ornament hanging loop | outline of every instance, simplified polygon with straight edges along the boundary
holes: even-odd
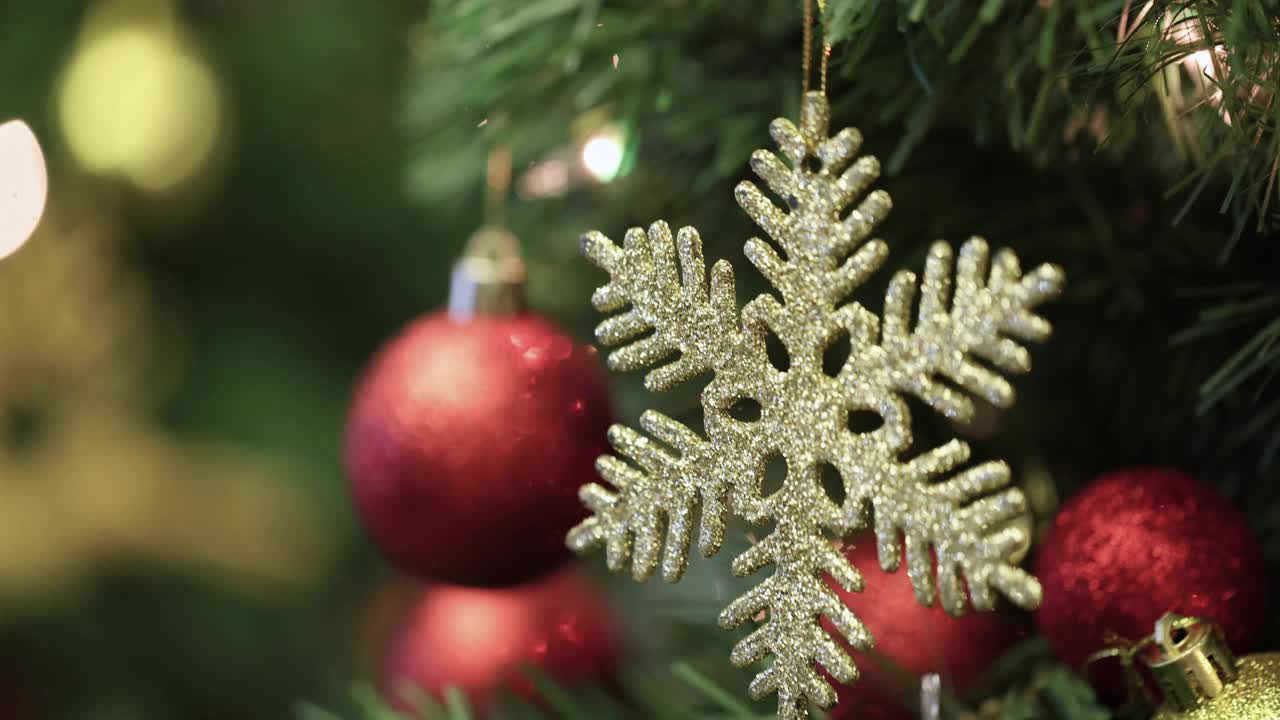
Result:
[[[525,267],[518,238],[503,226],[503,218],[512,175],[512,155],[508,145],[499,142],[489,152],[486,163],[485,186],[485,224],[468,239],[461,258],[454,265],[451,278],[448,307],[450,316],[456,321],[464,322],[478,315],[507,315],[521,313],[525,308]]]
[[[1116,636],[1108,639],[1108,647],[1090,656],[1085,663],[1086,668],[1104,659],[1118,659],[1125,675],[1128,696],[1125,707],[1145,709],[1139,715],[1146,716],[1159,703],[1180,713],[1193,710],[1209,700],[1222,694],[1230,683],[1237,679],[1239,672],[1235,657],[1227,646],[1221,629],[1216,623],[1202,618],[1188,617],[1169,612],[1155,622],[1154,633],[1132,644]],[[1161,698],[1155,698],[1138,668],[1139,663],[1149,672],[1159,689]]]
[[[803,16],[802,94],[801,103],[801,125],[808,125],[809,103],[806,98],[811,89],[812,61],[814,38],[813,0],[802,0]],[[825,22],[826,0],[817,0],[818,15],[817,23],[821,28],[822,41],[820,47],[819,82],[819,93],[826,95],[828,70],[831,46],[826,39]]]
[[[1125,687],[1125,699],[1123,704],[1117,711],[1117,716],[1124,718],[1148,718],[1159,703],[1136,666],[1135,656],[1154,641],[1149,636],[1135,643],[1113,633],[1108,633],[1104,640],[1108,646],[1090,655],[1084,662],[1084,670],[1087,675],[1091,668],[1105,660],[1119,661]]]
[[[499,143],[489,151],[486,162],[485,203],[485,221],[487,225],[502,226],[504,219],[507,199],[512,177],[512,154],[509,145]]]

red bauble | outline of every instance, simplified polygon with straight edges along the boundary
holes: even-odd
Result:
[[[538,697],[522,668],[533,667],[564,685],[610,679],[618,663],[618,629],[602,596],[574,570],[565,570],[526,585],[500,589],[465,588],[441,585],[427,588],[409,616],[387,666],[386,687],[396,706],[409,707],[414,689],[438,697],[451,686],[464,692],[474,708],[483,713],[500,689],[531,699]]]
[[[1230,647],[1238,653],[1246,652],[1264,623],[1265,584],[1262,548],[1248,527],[1244,515],[1210,486],[1176,469],[1141,468],[1116,471],[1099,477],[1064,505],[1039,549],[1036,573],[1043,587],[1043,599],[1036,621],[1057,655],[1065,663],[1078,669],[1089,655],[1106,647],[1109,632],[1133,641],[1151,634],[1156,619],[1167,612],[1214,619],[1223,627]],[[1112,680],[1104,680],[1102,690],[1111,691]]]
[[[863,535],[846,548],[846,556],[865,578],[866,588],[862,593],[848,593],[831,580],[827,581],[876,638],[872,653],[850,652],[861,674],[853,684],[837,686],[840,701],[831,714],[833,720],[905,720],[918,717],[920,689],[917,677],[926,673],[938,673],[951,692],[963,693],[973,689],[993,662],[1025,632],[1016,623],[997,613],[971,613],[953,619],[940,606],[926,607],[919,604],[905,569],[886,574],[879,566],[874,535]],[[824,618],[823,624],[830,633],[833,629]],[[901,670],[914,677],[904,680]]]
[[[610,414],[607,392],[594,350],[578,344],[554,324],[536,315],[480,316],[459,323],[441,311],[415,321],[379,351],[358,386],[348,421],[345,456],[353,496],[366,529],[391,561],[419,578],[477,586],[509,585],[537,577],[567,558],[564,534],[586,514],[577,497],[578,487],[595,479],[594,460],[605,450]]]

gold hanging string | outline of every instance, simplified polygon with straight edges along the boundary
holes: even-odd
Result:
[[[490,151],[487,158],[484,215],[485,225],[500,226],[504,223],[505,208],[512,177],[512,158],[509,146],[503,143],[498,143]]]
[[[802,97],[809,92],[810,87],[812,44],[813,40],[812,35],[812,0],[802,0],[803,15],[802,68]]]
[[[826,26],[825,22],[826,4],[826,0],[817,0],[819,12],[819,22],[822,27],[822,39],[820,69],[820,90],[825,96],[827,89],[827,83],[829,60],[832,49],[831,45],[827,40]]]
[[[811,89],[813,43],[813,29],[814,21],[812,0],[802,0],[803,14],[802,99],[801,106],[803,114],[805,105],[803,98]],[[817,22],[822,26],[822,40],[820,52],[819,79],[819,89],[825,96],[827,89],[827,79],[831,46],[826,39],[825,16],[827,1],[823,0],[817,0],[818,14]]]
[[[524,305],[525,271],[518,238],[504,227],[504,217],[512,175],[512,156],[509,144],[499,141],[492,145],[486,157],[483,223],[468,239],[458,260],[454,265],[451,278],[448,306],[450,317],[457,321],[468,321],[479,315],[506,315],[522,312]]]

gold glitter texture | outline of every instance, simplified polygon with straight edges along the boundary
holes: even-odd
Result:
[[[1156,712],[1153,720],[1275,720],[1280,717],[1280,653],[1262,653],[1243,657],[1238,660],[1238,678],[1226,686],[1220,695],[1189,711],[1181,712],[1165,707]]]
[[[615,425],[609,435],[618,456],[602,456],[597,465],[606,482],[583,487],[581,497],[594,514],[570,532],[567,544],[579,553],[603,543],[610,569],[620,570],[630,558],[633,575],[643,581],[661,564],[665,580],[675,582],[686,569],[697,504],[702,506],[698,548],[708,557],[719,550],[729,510],[773,531],[733,561],[733,572],[744,577],[772,564],[774,573],[724,609],[719,623],[729,630],[767,613],[767,619],[733,649],[732,661],[741,667],[772,655],[774,662],[750,683],[753,697],[778,693],[780,719],[806,718],[810,701],[828,708],[837,697],[814,663],[845,683],[858,675],[849,655],[818,623],[823,615],[855,649],[870,649],[870,633],[823,581],[827,573],[849,590],[862,590],[863,580],[825,533],[842,536],[873,523],[882,567],[895,571],[905,539],[907,569],[919,601],[930,606],[938,595],[949,613],[961,614],[969,597],[977,610],[991,610],[997,590],[1022,607],[1034,608],[1040,600],[1039,583],[1009,560],[1026,539],[1022,526],[1006,524],[1025,510],[1025,498],[1009,483],[1009,468],[1002,462],[981,463],[939,481],[969,459],[968,445],[957,439],[907,460],[898,458],[911,444],[911,418],[903,396],[912,394],[946,417],[964,421],[975,411],[967,392],[1003,408],[1013,403],[1013,389],[993,368],[1014,374],[1029,370],[1029,354],[1020,342],[1047,339],[1051,326],[1031,309],[1060,290],[1062,272],[1046,264],[1023,276],[1013,253],[1003,249],[991,261],[985,241],[969,239],[956,258],[945,243],[933,246],[926,261],[918,319],[910,323],[916,277],[907,271],[895,275],[887,294],[883,321],[847,296],[885,262],[887,245],[868,236],[891,208],[889,195],[876,189],[847,211],[879,175],[877,160],[855,156],[862,136],[850,127],[829,138],[826,95],[807,93],[801,128],[779,118],[769,128],[789,163],[764,150],[753,153],[751,168],[787,206],[781,209],[750,181],[737,186],[737,201],[775,244],[751,238],[744,253],[781,295],[761,294],[737,313],[732,266],[725,260],[713,265],[708,282],[698,232],[684,227],[674,237],[666,223],[628,230],[622,248],[596,231],[583,236],[584,254],[612,277],[592,298],[597,310],[613,314],[596,329],[601,344],[620,347],[609,356],[610,367],[623,372],[661,364],[645,378],[647,389],[658,392],[708,371],[715,375],[702,393],[706,438],[659,412],[643,413],[640,431]],[[847,334],[853,351],[834,377],[823,372],[823,350]],[[781,490],[764,495],[765,465],[779,455],[789,469]],[[834,465],[843,480],[845,499],[837,505],[822,488],[823,464]],[[776,335],[789,354],[789,368],[775,369],[765,352],[768,334]],[[875,413],[881,424],[870,432],[850,429],[850,413]],[[758,420],[736,419],[730,409],[743,402],[759,405]]]

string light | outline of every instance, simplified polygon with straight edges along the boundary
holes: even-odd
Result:
[[[589,138],[582,146],[581,157],[582,164],[589,174],[598,181],[605,183],[612,181],[617,175],[622,165],[624,157],[625,143],[622,133],[615,128],[608,128],[597,133]]]
[[[624,123],[617,121],[602,110],[594,110],[583,114],[572,123],[568,133],[571,141],[554,149],[537,161],[529,164],[514,182],[517,195],[524,199],[559,197],[577,188],[610,182],[629,173],[634,163],[634,150]]]
[[[0,125],[0,259],[17,251],[33,233],[43,213],[47,194],[47,171],[42,151],[35,135],[25,123],[17,119]]]

